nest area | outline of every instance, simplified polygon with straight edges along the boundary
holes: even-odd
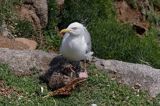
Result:
[[[55,91],[63,88],[68,90],[66,91],[68,92],[70,92],[73,88],[74,87],[80,82],[83,82],[81,81],[85,79],[83,79],[79,78],[78,74],[80,74],[78,73],[82,71],[81,70],[80,61],[70,61],[66,59],[62,56],[58,56],[56,57],[52,60],[50,64],[50,68],[42,75],[40,76],[40,80],[47,84],[49,89],[52,89],[50,90]],[[64,90],[65,93],[66,90]],[[57,92],[56,95],[58,95]],[[66,93],[69,94],[71,93]]]

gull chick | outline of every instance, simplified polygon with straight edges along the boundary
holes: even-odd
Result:
[[[61,34],[65,34],[64,35],[61,45],[60,49],[60,53],[66,58],[69,60],[73,61],[90,60],[92,59],[93,52],[91,50],[91,38],[89,33],[86,28],[87,27],[84,27],[81,23],[75,22],[73,23],[71,23],[67,28],[60,31]],[[86,66],[85,69],[86,71]]]

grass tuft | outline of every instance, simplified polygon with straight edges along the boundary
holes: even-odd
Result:
[[[36,32],[33,27],[31,22],[30,22],[26,20],[16,20],[15,23],[16,23],[15,28],[15,32],[14,33],[19,37],[27,37],[25,38],[31,37],[37,34],[36,33]]]

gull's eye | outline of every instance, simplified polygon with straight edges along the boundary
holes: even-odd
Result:
[[[77,28],[78,27],[74,27],[70,29],[76,30]]]

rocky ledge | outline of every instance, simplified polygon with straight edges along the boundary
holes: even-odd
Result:
[[[105,71],[110,77],[116,79],[119,83],[126,84],[136,89],[139,89],[144,90],[149,92],[150,96],[155,97],[160,93],[160,69],[157,69],[153,68],[150,66],[139,64],[129,63],[116,60],[111,60],[95,59],[95,62],[92,64],[95,64],[96,68],[99,70]],[[35,69],[39,71],[40,72],[44,72],[50,68],[50,66],[49,65],[54,57],[58,56],[58,54],[54,53],[48,53],[43,51],[37,50],[14,50],[2,48],[0,48],[0,64],[8,64],[8,65],[12,71],[13,72],[16,74],[18,73],[20,75],[32,74],[33,69]]]

